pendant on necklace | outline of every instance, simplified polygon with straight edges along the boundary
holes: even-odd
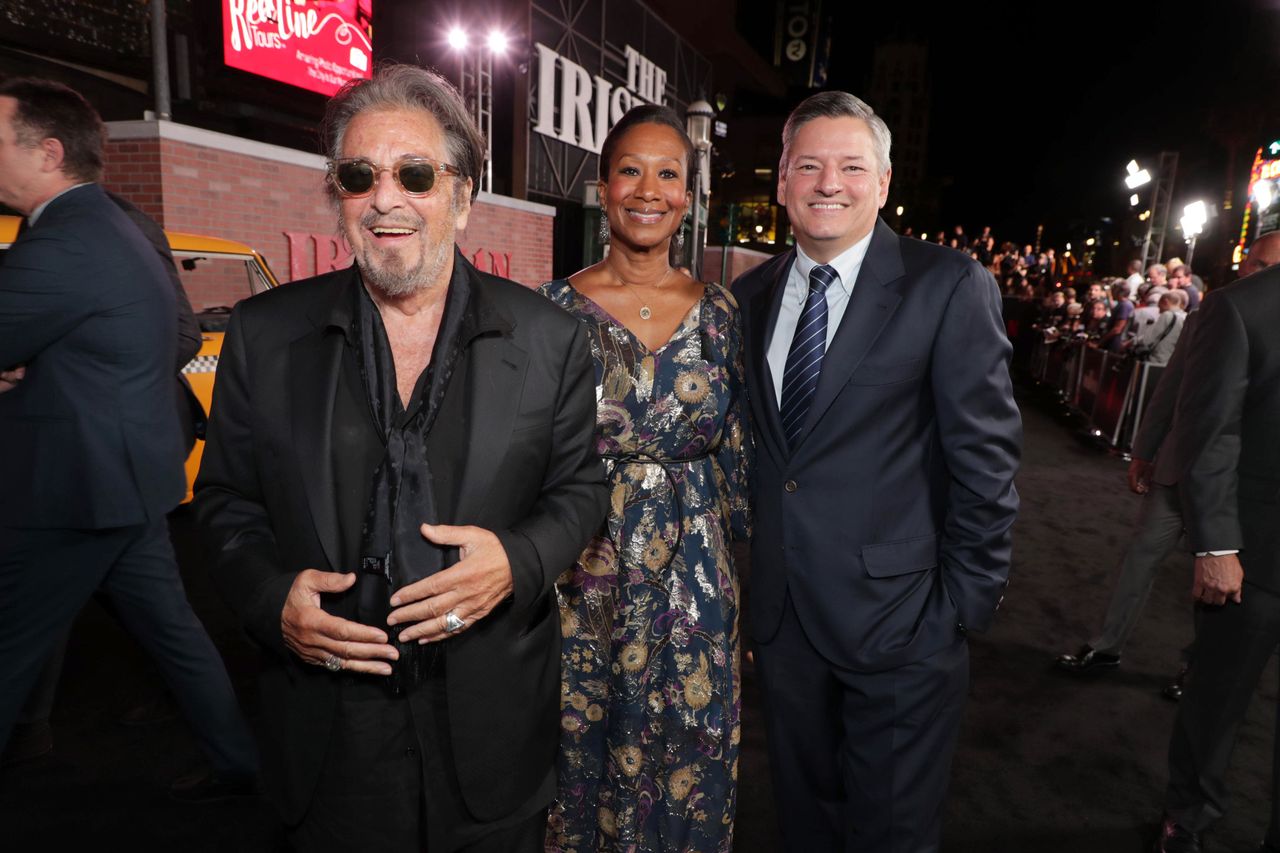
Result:
[[[641,319],[645,320],[649,320],[651,317],[651,310],[647,305],[643,305],[639,312]]]

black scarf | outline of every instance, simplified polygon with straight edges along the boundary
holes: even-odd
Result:
[[[393,694],[402,695],[422,680],[431,667],[430,646],[399,642],[394,635],[405,626],[386,627],[392,593],[445,567],[446,549],[424,539],[418,525],[440,523],[427,450],[430,433],[461,350],[459,330],[470,295],[469,282],[456,263],[429,366],[418,380],[407,409],[402,405],[397,388],[394,360],[379,310],[363,287],[358,309],[356,354],[373,419],[386,448],[386,454],[376,471],[362,535],[357,621],[387,630],[400,655],[389,682]]]

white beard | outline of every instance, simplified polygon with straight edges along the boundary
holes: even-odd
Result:
[[[444,240],[433,246],[426,246],[413,266],[405,266],[397,253],[389,252],[384,255],[362,244],[363,248],[354,248],[356,263],[366,283],[388,298],[399,298],[409,296],[432,286],[439,280],[451,262],[454,250],[454,240]],[[426,223],[419,216],[411,222],[380,222],[385,226],[399,226],[416,229],[418,239],[423,239]],[[371,227],[379,218],[374,214],[367,214],[359,225],[363,229]],[[456,218],[459,211],[457,204],[452,204],[449,213]],[[340,222],[340,229],[346,234],[346,222]]]

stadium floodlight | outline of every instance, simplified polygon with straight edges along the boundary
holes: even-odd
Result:
[[[1126,167],[1127,174],[1125,178],[1125,185],[1131,190],[1135,190],[1145,185],[1151,181],[1150,173],[1145,169],[1140,168],[1136,160],[1130,160]]]

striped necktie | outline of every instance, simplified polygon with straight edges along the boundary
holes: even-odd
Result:
[[[784,430],[789,447],[794,448],[801,434],[817,387],[827,340],[828,310],[826,290],[839,276],[831,266],[818,265],[811,270],[809,276],[809,291],[786,359],[781,397],[781,413]]]

